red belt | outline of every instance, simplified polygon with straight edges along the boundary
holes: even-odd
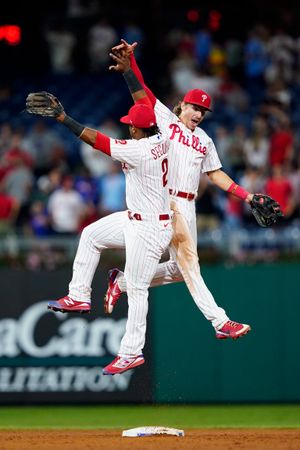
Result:
[[[133,214],[131,211],[128,211],[128,216],[130,220],[132,220],[134,219],[138,221],[142,221],[143,219],[141,215],[142,214],[136,213]],[[158,217],[158,218],[160,221],[165,220],[170,220],[171,218],[169,214],[160,214]]]
[[[195,199],[196,195],[192,193],[188,193],[180,191],[176,191],[171,189],[169,189],[169,193],[172,195],[179,197],[184,198],[190,201],[194,199]]]

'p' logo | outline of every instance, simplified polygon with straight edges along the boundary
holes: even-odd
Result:
[[[202,102],[204,103],[208,97],[206,96],[208,95],[203,94],[202,97]]]

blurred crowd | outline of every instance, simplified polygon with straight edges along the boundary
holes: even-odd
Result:
[[[164,90],[158,97],[172,108],[187,90],[198,87],[212,94],[214,111],[206,116],[202,126],[213,139],[225,171],[250,192],[265,192],[279,201],[285,216],[279,227],[300,226],[300,36],[292,36],[283,28],[271,29],[262,24],[256,24],[250,31],[246,39],[230,38],[218,42],[212,31],[205,27],[196,30],[172,29],[166,34],[162,46],[167,63],[166,70],[162,75]],[[125,192],[124,177],[119,164],[83,143],[79,144],[79,156],[75,166],[69,158],[67,137],[62,137],[48,120],[32,120],[30,126],[14,127],[8,120],[0,123],[0,235],[43,236],[77,236],[85,226],[103,216],[125,208]],[[202,176],[196,205],[199,231],[210,231],[222,228],[230,230],[257,227],[248,206],[211,185],[207,177]],[[89,61],[89,71],[105,73],[109,64],[109,51],[122,37],[130,42],[139,41],[137,58],[143,68],[145,35],[137,23],[127,23],[121,31],[114,28],[105,17],[101,17],[87,30],[85,58]],[[60,24],[45,29],[45,39],[48,44],[52,73],[58,75],[72,73],[76,70],[75,49],[78,42],[74,22],[83,20],[84,13],[71,8],[72,28]],[[126,137],[119,123],[109,117],[96,127],[104,133],[115,138]],[[150,87],[157,76],[155,68],[148,61],[146,82]],[[128,94],[124,84],[124,95]]]

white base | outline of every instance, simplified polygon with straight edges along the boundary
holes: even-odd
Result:
[[[139,427],[123,431],[122,434],[123,437],[138,437],[149,436],[167,434],[167,435],[184,436],[184,431],[178,429],[166,427],[156,426],[148,426],[144,427]]]

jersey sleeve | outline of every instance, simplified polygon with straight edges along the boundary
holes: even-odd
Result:
[[[129,140],[124,140],[114,139],[110,138],[111,157],[114,159],[123,163],[126,163],[131,166],[134,167],[138,166],[141,159],[141,150],[139,146],[138,140],[131,139]]]
[[[221,162],[217,153],[216,147],[215,146],[212,140],[210,140],[207,145],[207,152],[202,164],[201,172],[203,173],[213,171],[221,168],[222,166]]]

